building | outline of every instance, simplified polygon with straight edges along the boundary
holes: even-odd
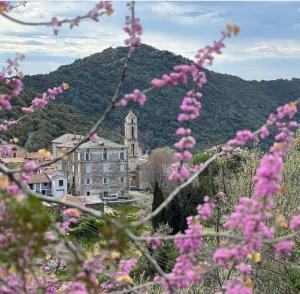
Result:
[[[99,137],[96,142],[89,141],[84,143],[69,156],[60,161],[56,165],[56,169],[61,171],[68,180],[68,193],[77,196],[96,196],[107,199],[112,198],[128,198],[128,181],[127,177],[128,171],[127,148],[123,145],[111,141],[103,138]],[[56,157],[66,153],[85,137],[74,134],[66,134],[52,141],[52,148],[53,156]]]
[[[67,194],[67,180],[62,172],[58,171],[51,167],[50,167],[33,174],[28,184],[30,189],[35,192],[44,195],[56,197],[59,197]]]
[[[147,162],[148,154],[142,154],[142,151],[139,145],[138,138],[138,127],[137,118],[135,114],[130,110],[128,114],[125,119],[125,125],[124,144],[128,149],[128,172],[129,186],[131,189],[140,188],[140,166]]]
[[[1,139],[0,140],[0,145],[5,145],[10,147],[11,149],[11,153],[5,158],[24,158],[27,152],[27,150],[20,146],[15,144],[11,144]]]

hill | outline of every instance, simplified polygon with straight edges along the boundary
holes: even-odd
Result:
[[[20,145],[25,147],[29,151],[35,151],[44,148],[49,148],[52,140],[68,132],[84,133],[86,131],[92,126],[91,122],[82,114],[72,106],[50,102],[46,108],[38,110],[31,115],[23,119],[15,126],[10,127],[7,132],[1,132],[0,138],[8,141],[14,137],[18,137]],[[21,107],[29,105],[29,103],[33,97],[37,96],[38,94],[32,91],[26,90],[20,97],[14,101],[14,106],[12,111],[1,111],[0,115],[0,119],[17,119],[25,114],[21,112]],[[113,132],[101,129],[101,134],[113,140],[120,141],[120,136]]]
[[[236,130],[245,128],[256,129],[263,123],[269,113],[278,106],[298,96],[300,92],[300,79],[267,81],[247,81],[235,76],[216,73],[212,71],[207,71],[208,82],[203,89],[203,105],[201,117],[192,124],[198,143],[198,149],[221,143],[232,137]],[[73,106],[81,113],[94,120],[104,109],[115,89],[127,49],[122,46],[115,49],[109,48],[104,51],[76,61],[71,64],[62,66],[49,74],[29,76],[25,77],[25,84],[35,90],[41,92],[64,81],[70,84],[71,88],[59,98],[56,102]],[[179,110],[178,105],[187,88],[185,85],[172,89],[155,90],[148,95],[148,100],[144,107],[135,106],[131,107],[138,117],[140,137],[146,147],[151,148],[173,144],[176,139],[174,133],[178,125],[176,118]],[[174,65],[190,63],[190,60],[167,51],[161,51],[143,44],[135,53],[129,65],[128,75],[121,92],[126,94],[136,88],[148,88],[150,80],[170,71]],[[119,133],[123,133],[123,122],[128,109],[123,110],[116,110],[110,117],[106,127]]]

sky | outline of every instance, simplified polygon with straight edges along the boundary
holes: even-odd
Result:
[[[223,54],[217,57],[211,69],[217,72],[235,75],[248,80],[263,80],[300,78],[300,2],[278,1],[274,2],[214,1],[175,1],[171,2],[153,1],[136,1],[136,15],[140,18],[144,31],[142,38],[142,42],[157,48],[170,51],[192,59],[199,48],[211,43],[219,38],[221,32],[227,23],[233,23],[239,25],[242,32],[237,36],[226,41],[226,47]],[[22,65],[23,73],[28,74],[48,73],[62,65],[71,63],[75,60],[103,50],[108,47],[123,46],[126,35],[123,29],[125,17],[128,13],[126,3],[113,1],[115,13],[111,16],[103,16],[99,22],[89,20],[83,21],[79,27],[69,29],[67,25],[61,28],[58,36],[54,36],[51,27],[41,27],[23,26],[9,21],[0,16],[0,64],[4,65],[7,57],[14,57],[16,53],[24,53],[26,58]],[[28,21],[48,21],[54,16],[61,18],[83,15],[95,5],[96,1],[28,1],[25,7],[20,7],[12,11],[11,15],[21,20]]]

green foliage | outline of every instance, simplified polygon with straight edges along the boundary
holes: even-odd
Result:
[[[290,267],[292,268],[288,269],[288,277],[292,284],[294,289],[298,291],[300,291],[300,268],[294,267]]]
[[[152,211],[152,212],[157,209],[164,200],[164,197],[162,189],[159,187],[159,183],[157,182],[155,182],[153,194]],[[159,214],[152,218],[152,226],[153,230],[156,230],[159,226],[160,224],[165,223],[166,219],[166,209],[164,208]]]
[[[100,227],[105,223],[103,222],[104,221],[98,220],[94,217],[90,216],[84,216],[79,219],[79,220],[72,228],[70,231],[70,236],[74,238],[82,245],[86,247],[90,247],[95,244],[104,239],[102,238],[101,240]]]
[[[237,130],[249,128],[253,130],[259,128],[266,119],[269,113],[275,110],[277,106],[297,97],[300,90],[300,79],[268,81],[246,81],[234,76],[207,71],[208,82],[202,90],[204,96],[200,119],[190,123],[198,142],[197,149],[203,148],[222,143],[233,137]],[[116,87],[127,50],[124,46],[115,49],[109,48],[104,51],[76,61],[69,65],[62,66],[49,74],[28,76],[24,80],[26,85],[40,92],[50,87],[58,85],[63,81],[70,84],[70,88],[56,102],[71,105],[93,120],[104,110]],[[177,87],[153,91],[148,94],[149,101],[142,107],[135,105],[130,106],[137,115],[139,120],[140,138],[147,148],[152,148],[172,145],[176,139],[175,131],[179,124],[176,120],[179,111],[178,106],[187,89],[191,88],[191,83],[185,86],[181,85]],[[171,71],[175,64],[190,64],[191,61],[181,56],[177,56],[167,51],[162,51],[143,44],[134,54],[130,60],[128,74],[120,95],[131,92],[136,88],[148,88],[151,80]],[[118,109],[111,114],[106,126],[119,133],[123,133],[123,121],[129,109]]]
[[[201,153],[196,153],[193,157],[191,162],[193,165],[198,164],[204,163],[205,161],[209,159],[209,156],[207,152],[199,152]]]
[[[149,249],[151,256],[156,260],[158,264],[164,272],[168,273],[171,272],[174,266],[176,259],[177,258],[179,254],[178,250],[174,244],[174,242],[168,241],[164,241],[154,250]],[[153,278],[156,274],[156,273],[152,266],[149,262],[145,257],[141,257],[137,265],[134,269],[132,273],[132,275],[137,277],[142,275],[149,278]]]
[[[7,220],[4,216],[0,223],[1,232],[6,232],[15,238],[11,240],[12,244],[8,243],[2,244],[0,255],[1,264],[7,264],[7,266],[11,266],[15,265],[18,266],[18,262],[25,256],[29,259],[40,256],[43,252],[43,247],[48,243],[45,239],[45,232],[47,232],[50,226],[51,220],[44,208],[40,200],[30,197],[25,198],[19,201],[15,198],[8,196],[1,190],[0,200],[5,203],[5,210],[8,215],[12,215],[16,216]],[[24,244],[31,244],[30,251],[24,252]]]
[[[56,104],[51,102],[43,109],[39,109],[31,115],[28,115],[15,126],[9,128],[8,132],[1,132],[0,138],[8,141],[15,136],[20,140],[20,145],[25,147],[29,151],[36,151],[42,148],[50,148],[52,140],[66,133],[75,133],[84,134],[92,125],[91,121],[72,106],[63,104]],[[23,116],[24,114],[21,110],[21,108],[30,104],[33,97],[40,96],[36,93],[27,89],[20,97],[14,101],[14,108],[10,111],[2,111],[0,115],[0,120],[9,119],[17,119]],[[100,133],[104,137],[120,142],[121,138],[118,134],[101,129]]]

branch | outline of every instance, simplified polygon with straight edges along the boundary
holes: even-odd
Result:
[[[2,12],[1,15],[5,18],[13,22],[21,25],[32,26],[51,26],[53,25],[51,21],[45,22],[33,22],[23,21],[13,17],[6,13]],[[60,24],[70,23],[75,20],[66,18],[64,20],[60,21]],[[90,18],[89,14],[87,14],[83,16],[79,16],[77,19],[81,20],[80,21],[87,18]],[[99,17],[107,13],[105,12],[100,12],[99,15]]]
[[[125,229],[125,231],[128,237],[132,240],[135,245],[142,253],[145,257],[150,263],[159,275],[163,277],[168,285],[170,290],[170,293],[173,293],[173,288],[167,276],[163,271],[158,264],[155,259],[153,259],[151,255],[144,249],[142,245],[136,237],[129,229]]]

